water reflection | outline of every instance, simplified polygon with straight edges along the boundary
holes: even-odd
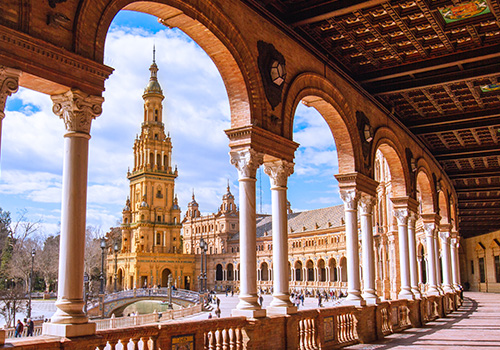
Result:
[[[157,312],[161,312],[169,310],[167,303],[163,303],[162,301],[148,300],[144,300],[142,301],[138,301],[134,303],[127,306],[123,311],[122,315],[115,315],[118,316],[128,315],[133,313],[142,314],[148,314],[152,313],[156,310]],[[173,306],[174,310],[180,309],[181,306],[173,302]]]

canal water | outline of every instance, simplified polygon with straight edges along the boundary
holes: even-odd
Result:
[[[145,300],[141,301],[138,301],[128,306],[123,310],[122,314],[116,314],[117,317],[131,314],[136,313],[140,315],[143,314],[148,314],[152,313],[156,310],[158,312],[163,312],[169,310],[169,306],[166,302],[151,300]],[[181,308],[181,306],[175,303],[172,303],[173,309],[176,310]]]

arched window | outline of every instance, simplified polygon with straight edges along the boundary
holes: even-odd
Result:
[[[268,264],[265,262],[264,261],[261,265],[261,281],[268,281],[269,279],[269,271]]]
[[[314,266],[312,261],[310,260],[308,260],[306,264],[307,272],[307,281],[314,281]]]
[[[223,277],[223,269],[221,264],[217,264],[216,269],[216,281],[222,281]]]
[[[295,264],[295,280],[298,281],[302,281],[302,263],[299,261],[298,260]]]
[[[157,109],[156,108],[154,112],[155,118],[156,123],[158,120],[158,114],[159,114]]]
[[[233,281],[234,279],[234,277],[233,264],[228,264],[227,267],[227,280],[229,281]]]
[[[156,238],[156,245],[161,245],[161,234],[159,233],[157,233]]]

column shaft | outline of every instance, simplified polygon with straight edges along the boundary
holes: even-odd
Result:
[[[236,166],[239,171],[239,195],[240,211],[239,215],[240,237],[240,284],[239,303],[232,313],[235,316],[263,317],[267,314],[261,307],[258,302],[257,289],[257,269],[256,246],[256,170],[262,162],[262,155],[259,156],[255,151],[249,149],[231,153],[231,162]]]
[[[426,237],[427,259],[428,274],[427,289],[427,295],[439,295],[439,292],[437,288],[436,271],[436,264],[434,242],[435,244],[434,235],[434,224],[425,224],[424,227]]]
[[[409,251],[408,236],[408,209],[398,209],[393,211],[394,212],[398,222],[398,240],[399,244],[400,266],[400,274],[401,284],[400,291],[398,295],[398,299],[414,299],[414,296],[411,290],[410,279],[410,261],[408,251]]]
[[[442,232],[441,237],[443,256],[442,260],[443,262],[443,287],[445,293],[453,292],[452,283],[451,259],[450,252],[450,232]]]
[[[440,291],[441,295],[443,291],[442,286],[442,277],[441,273],[442,267],[442,262],[441,264],[442,259],[440,259],[439,240],[439,233],[438,229],[437,229],[434,235],[434,242],[435,256],[436,276],[436,283],[437,289]]]
[[[363,305],[367,303],[361,298],[360,284],[359,257],[358,230],[357,219],[357,205],[359,197],[359,193],[354,189],[349,190],[342,190],[341,193],[342,200],[344,201],[345,213],[346,246],[347,273],[348,289],[348,295],[346,299],[349,303],[357,305]]]
[[[416,228],[417,214],[410,212],[408,224],[408,238],[409,256],[410,272],[411,290],[415,297],[420,298],[421,296],[419,287],[418,266],[417,256],[416,239]]]
[[[379,301],[375,287],[375,262],[374,255],[373,232],[372,215],[375,202],[373,197],[366,195],[362,195],[360,200],[361,216],[362,247],[363,283],[364,281],[363,297],[367,303],[374,304]]]
[[[458,247],[459,243],[457,238],[452,238],[451,241],[451,264],[452,272],[453,286],[456,290],[460,290],[460,281],[459,266],[458,251]]]
[[[83,286],[86,214],[88,155],[88,148],[91,120],[100,114],[103,98],[98,96],[90,96],[77,90],[70,90],[64,94],[51,97],[54,103],[53,111],[64,120],[67,132],[64,136],[64,153],[61,216],[61,228],[59,257],[58,298],[55,304],[57,309],[49,324],[44,324],[44,334],[63,335],[69,337],[95,333],[95,324],[89,323],[86,315],[83,311]]]
[[[21,73],[19,70],[6,67],[0,65],[0,155],[1,153],[1,146],[2,126],[2,122],[5,116],[4,112],[7,98],[17,91],[19,86],[18,80]]]

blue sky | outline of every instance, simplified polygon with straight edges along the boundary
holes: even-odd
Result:
[[[93,121],[90,141],[87,214],[87,224],[101,228],[103,233],[118,223],[129,190],[126,172],[133,163],[132,147],[135,135],[139,133],[143,115],[142,93],[149,79],[149,68],[152,58],[152,46],[156,46],[156,60],[159,68],[158,77],[164,92],[164,123],[171,136],[173,145],[173,163],[177,164],[179,172],[176,187],[181,209],[185,210],[193,189],[202,212],[209,213],[216,211],[229,179],[233,194],[238,195],[237,170],[230,164],[228,140],[223,130],[230,128],[230,110],[223,82],[214,64],[201,48],[180,31],[159,25],[155,17],[129,11],[121,11],[112,23],[106,40],[105,63],[116,69],[106,83],[102,115]],[[52,103],[49,96],[21,88],[19,92],[8,99],[3,126],[0,183],[0,207],[11,212],[14,217],[19,210],[27,208],[30,220],[42,219],[44,234],[57,234],[60,214],[64,124],[52,112]],[[333,176],[338,172],[337,159],[333,138],[324,120],[314,109],[299,105],[294,122],[294,141],[301,144],[296,153],[295,172],[288,180],[288,197],[295,211],[319,208],[341,203],[337,183]],[[268,176],[259,170],[257,188],[262,188],[262,212],[270,213],[270,186]],[[260,191],[258,191],[258,209],[260,209]]]

